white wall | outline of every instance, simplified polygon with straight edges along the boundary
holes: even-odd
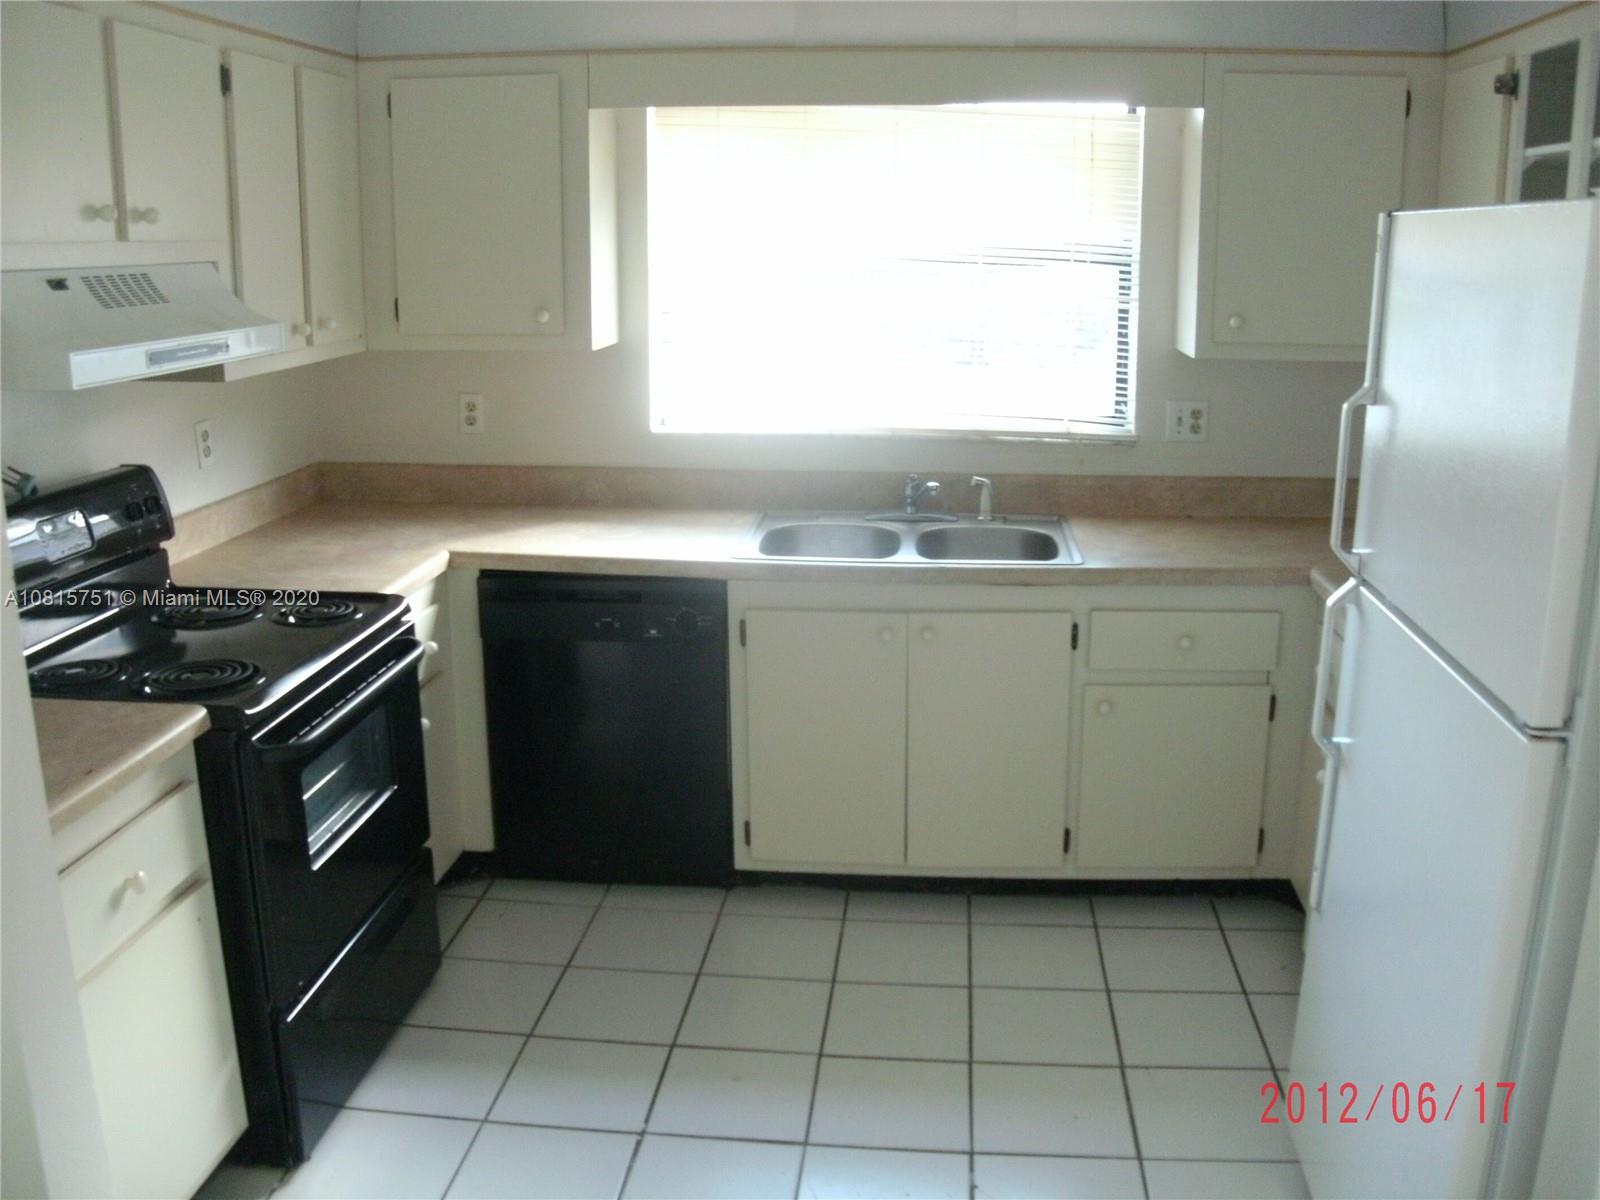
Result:
[[[1444,5],[1445,48],[1451,51],[1560,10],[1571,7],[1571,0],[1448,0]]]
[[[1153,111],[1148,124],[1138,397],[1138,446],[1050,445],[922,439],[653,435],[647,421],[642,153],[638,120],[624,121],[622,192],[624,313],[621,344],[599,352],[373,352],[316,367],[327,436],[318,448],[324,457],[371,461],[704,467],[739,467],[1319,476],[1331,474],[1338,406],[1361,382],[1358,365],[1193,361],[1173,349],[1178,175],[1177,122],[1172,111]],[[1168,400],[1210,400],[1213,431],[1206,443],[1168,443],[1158,439]],[[485,396],[486,434],[458,434],[455,396],[464,390]]]
[[[357,53],[357,0],[174,0],[172,7],[350,55]]]
[[[363,57],[436,52],[588,50],[718,46],[935,45],[1091,45],[1254,48],[1374,49],[1437,52],[1443,48],[1443,6],[1436,0],[1387,0],[1383,3],[1291,0],[1074,0],[935,0],[545,0],[535,3],[489,3],[455,0],[362,0],[359,6],[358,50]]]
[[[126,462],[152,465],[163,482],[174,511],[181,513],[273,478],[329,455],[318,446],[315,424],[316,380],[309,367],[227,384],[208,384],[150,381],[63,393],[0,393],[0,455],[5,463],[33,474],[46,486]],[[216,465],[202,472],[194,449],[193,423],[207,417],[216,449]]]

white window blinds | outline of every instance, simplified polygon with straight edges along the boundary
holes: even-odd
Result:
[[[648,178],[651,421],[656,430],[692,432],[948,432],[1052,437],[1131,436],[1137,322],[1142,115],[1117,105],[1017,104],[928,107],[675,108],[653,110]]]

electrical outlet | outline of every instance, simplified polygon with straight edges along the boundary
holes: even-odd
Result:
[[[458,393],[459,431],[464,434],[482,434],[484,430],[483,396],[477,393]]]
[[[202,419],[194,423],[195,448],[199,468],[203,470],[212,467],[217,461],[216,448],[212,433],[209,419]]]
[[[1167,418],[1165,440],[1174,441],[1204,441],[1208,439],[1209,425],[1209,403],[1205,401],[1169,401],[1167,405]]]

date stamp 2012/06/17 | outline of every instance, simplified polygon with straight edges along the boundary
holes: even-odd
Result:
[[[1322,1124],[1355,1125],[1374,1121],[1426,1125],[1453,1120],[1475,1121],[1479,1124],[1509,1124],[1515,1083],[1504,1081],[1440,1086],[1430,1081],[1410,1083],[1403,1081],[1362,1085],[1351,1081],[1319,1083],[1313,1086],[1294,1080],[1281,1088],[1276,1082],[1262,1083],[1260,1090],[1264,1105],[1260,1120],[1261,1124]]]

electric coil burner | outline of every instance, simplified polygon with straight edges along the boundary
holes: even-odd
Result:
[[[252,620],[261,615],[261,605],[245,603],[230,604],[195,604],[163,606],[152,613],[150,619],[158,625],[178,629],[197,630],[226,627]]]
[[[353,601],[340,598],[331,598],[312,603],[293,604],[280,607],[273,617],[274,622],[285,626],[311,627],[341,624],[360,617],[360,611]]]
[[[210,659],[191,661],[153,670],[146,675],[139,686],[146,695],[178,698],[197,697],[234,689],[257,681],[263,672],[256,664],[236,659]]]
[[[53,693],[77,691],[119,679],[123,673],[123,668],[116,662],[104,659],[86,659],[78,661],[40,667],[29,672],[30,683],[34,689]]]
[[[288,1167],[302,1162],[431,979],[440,960],[422,744],[418,665],[423,653],[403,597],[366,593],[292,593],[295,604],[276,604],[271,589],[182,588],[172,581],[163,542],[174,534],[161,485],[148,467],[122,467],[16,505],[6,517],[32,692],[57,704],[87,700],[204,705],[210,728],[194,742],[211,869],[250,1124],[231,1157]]]

